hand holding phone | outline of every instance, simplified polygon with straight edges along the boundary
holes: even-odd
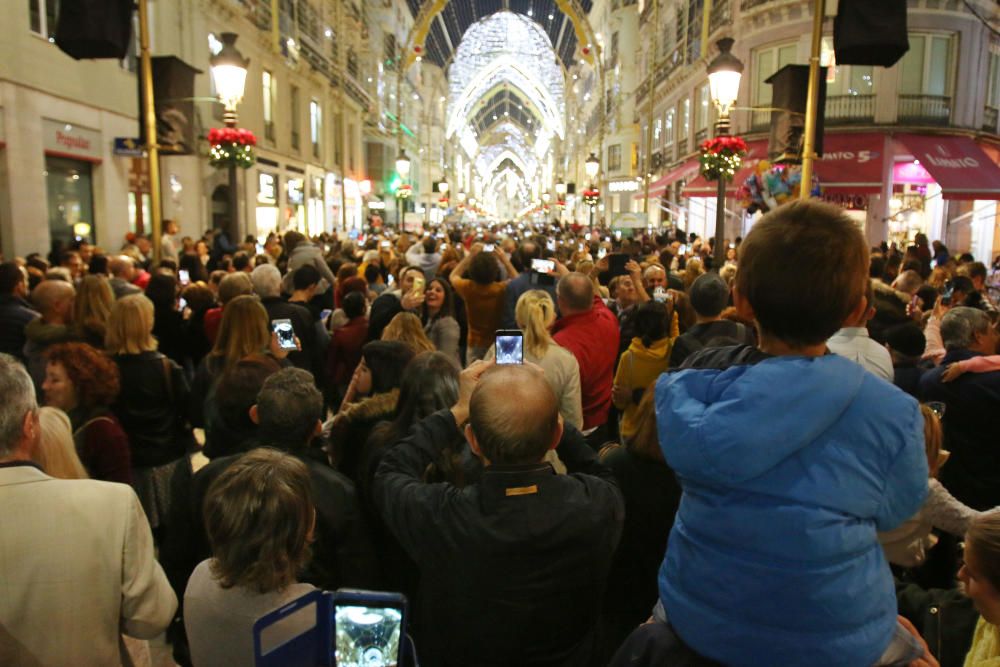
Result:
[[[184,286],[188,285],[190,282],[190,276],[189,271],[181,268],[178,272],[178,278],[181,285]]]
[[[484,253],[485,252],[494,252],[495,248],[495,244],[485,244],[483,248]]]
[[[523,333],[519,330],[499,330],[496,332],[495,347],[496,362],[498,365],[511,364],[523,364]]]
[[[406,635],[407,601],[403,594],[341,589],[334,593],[333,623],[334,627],[334,656],[337,664],[399,665],[402,658],[402,650]]]
[[[289,351],[296,350],[298,346],[296,342],[295,335],[292,323],[290,319],[277,319],[272,321],[272,328],[277,337],[280,349]]]

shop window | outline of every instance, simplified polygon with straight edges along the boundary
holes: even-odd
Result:
[[[653,140],[653,145],[656,147],[660,146],[662,127],[660,118],[656,118],[654,121]]]
[[[320,145],[322,133],[322,110],[319,102],[315,99],[310,101],[310,136],[312,147],[312,152],[314,158],[320,158]]]
[[[300,111],[299,88],[293,85],[290,89],[290,104],[291,116],[290,131],[291,145],[292,149],[296,151],[300,149]]]
[[[951,99],[955,66],[954,39],[952,35],[910,34],[910,49],[899,62],[900,72],[900,83],[898,101],[898,119],[903,122],[947,124],[951,115]]]
[[[954,65],[953,35],[910,34],[909,38],[910,50],[900,59],[900,94],[907,95],[947,96],[951,94]]]
[[[795,63],[797,58],[797,45],[793,43],[788,43],[755,50],[752,59],[752,105],[758,108],[753,111],[752,126],[758,128],[769,125],[771,112],[769,108],[772,101],[772,86],[764,82],[778,70],[787,65]]]
[[[277,89],[276,82],[273,75],[270,71],[264,70],[262,73],[262,97],[263,109],[264,131],[265,138],[269,141],[275,142],[275,135],[274,110],[276,106],[276,99]]]
[[[57,24],[58,4],[58,0],[28,0],[30,27],[31,31],[52,42],[54,42]]]
[[[700,135],[703,133],[707,134],[710,117],[710,92],[708,84],[705,84],[698,89],[697,117],[696,128],[696,132]]]
[[[622,146],[619,144],[608,146],[608,156],[607,161],[609,172],[617,172],[621,170],[622,154]]]
[[[664,122],[665,132],[664,131],[665,142],[665,146],[669,148],[674,145],[675,137],[675,117],[676,113],[674,109],[672,107],[666,111]]]
[[[677,123],[678,135],[677,139],[678,149],[682,154],[687,152],[690,134],[691,106],[691,98],[685,98],[678,106],[678,118]]]
[[[68,244],[79,238],[85,239],[92,243],[96,241],[93,226],[94,222],[92,180],[92,165],[88,162],[50,156],[45,157],[46,168],[45,172],[50,236],[53,242],[60,241]]]
[[[687,21],[686,62],[690,64],[694,62],[700,58],[702,53],[702,45],[701,40],[704,17],[704,0],[689,0],[688,6]]]

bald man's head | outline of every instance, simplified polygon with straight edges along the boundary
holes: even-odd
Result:
[[[72,284],[61,280],[44,280],[31,292],[31,300],[42,315],[47,319],[53,316],[65,316],[72,308],[72,304],[75,297],[75,290]]]
[[[470,401],[470,426],[480,453],[493,464],[518,464],[537,463],[545,456],[546,452],[557,444],[562,433],[557,400],[551,388],[540,371],[530,366],[504,365],[490,370],[480,379]]]
[[[577,272],[571,272],[561,278],[557,287],[557,294],[560,310],[564,315],[589,311],[593,304],[594,291],[593,284],[588,276]]]

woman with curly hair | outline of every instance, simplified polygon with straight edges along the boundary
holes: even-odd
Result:
[[[115,363],[92,347],[82,343],[64,343],[51,346],[47,352],[46,378],[42,386],[46,405],[60,409],[68,414],[73,431],[73,437],[80,460],[92,478],[107,481],[131,483],[131,459],[128,439],[121,425],[109,408],[119,394],[120,380],[118,368]]]

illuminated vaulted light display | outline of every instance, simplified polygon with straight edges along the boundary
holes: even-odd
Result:
[[[538,24],[524,16],[507,11],[500,11],[471,26],[463,37],[448,73],[450,92],[447,137],[460,132],[476,111],[476,105],[500,86],[510,86],[540,114],[540,121],[560,137],[564,136],[563,114],[564,106],[564,85],[563,74],[548,37]]]

